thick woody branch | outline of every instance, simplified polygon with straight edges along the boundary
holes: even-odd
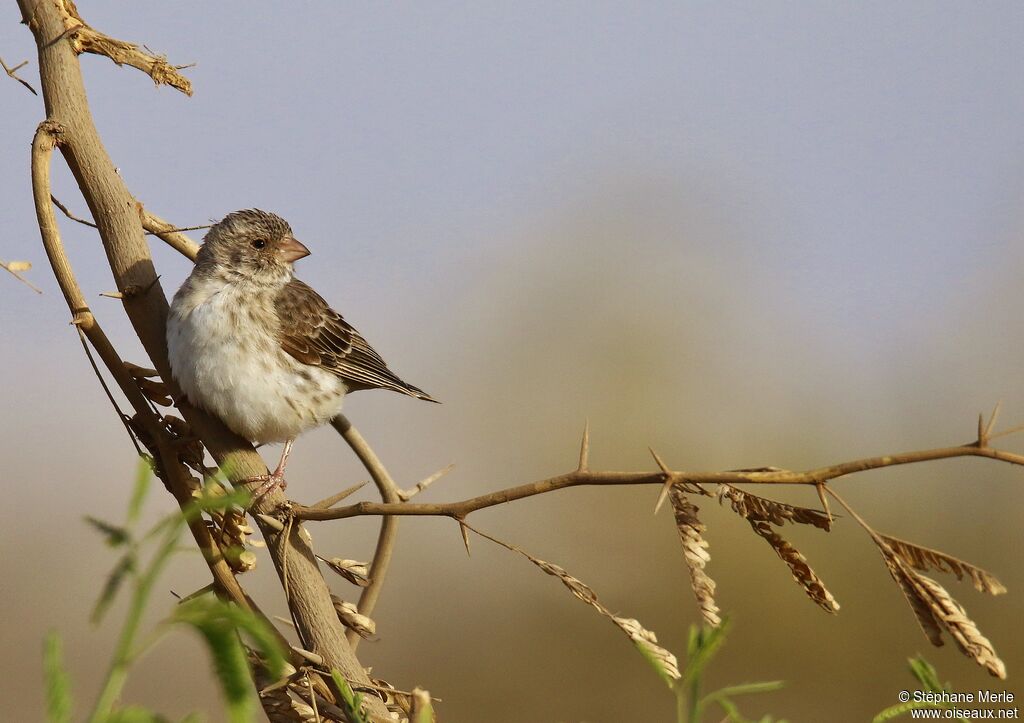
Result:
[[[769,469],[753,471],[692,472],[666,470],[657,472],[604,472],[579,469],[565,474],[452,503],[385,503],[363,502],[332,509],[320,509],[294,505],[292,512],[298,518],[310,520],[327,520],[372,515],[404,515],[464,517],[474,511],[570,487],[618,485],[729,483],[804,485],[816,485],[848,475],[869,470],[957,457],[982,457],[1024,467],[1024,455],[981,446],[977,442],[965,445],[917,451],[855,460],[804,471]]]
[[[37,41],[42,89],[49,125],[42,137],[57,138],[59,130],[60,147],[96,223],[123,305],[135,331],[158,372],[176,397],[180,397],[171,375],[166,351],[165,328],[168,306],[146,244],[138,205],[107,155],[91,117],[77,56],[65,23],[68,17],[67,0],[19,0],[22,16]],[[261,524],[274,565],[290,591],[289,601],[303,646],[322,656],[328,668],[337,669],[345,678],[367,684],[369,679],[345,640],[344,630],[333,607],[328,588],[298,524],[291,526],[291,535],[280,534]],[[231,479],[236,481],[267,473],[266,465],[248,442],[234,434],[216,420],[184,403],[178,405],[187,422]],[[62,289],[80,324],[95,321],[80,292],[72,295],[70,287]],[[37,189],[35,200],[44,238],[47,224],[55,230],[48,187],[42,197]],[[277,490],[256,503],[253,512],[269,514],[285,503],[285,497]],[[382,701],[367,699],[370,715],[379,719],[387,715]],[[56,259],[55,274],[71,273],[60,266],[67,260]],[[102,348],[96,347],[102,359],[110,366]]]
[[[73,315],[73,322],[93,347],[136,413],[137,418],[149,437],[157,442],[160,466],[167,474],[168,485],[180,506],[184,507],[192,502],[191,490],[162,425],[86,303],[65,252],[50,202],[50,162],[53,150],[63,135],[63,128],[53,121],[44,121],[39,127],[33,140],[31,165],[33,194],[43,245],[59,286]],[[209,567],[219,593],[244,608],[250,608],[247,598],[202,521],[193,519],[188,526]]]

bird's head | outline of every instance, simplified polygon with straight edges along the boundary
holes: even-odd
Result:
[[[287,282],[292,276],[294,262],[308,255],[310,251],[293,236],[291,228],[285,220],[274,214],[255,209],[232,212],[208,230],[196,260],[197,267],[243,277],[259,283]]]

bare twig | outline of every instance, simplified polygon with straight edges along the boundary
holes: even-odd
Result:
[[[340,414],[332,420],[332,425],[348,444],[367,470],[378,489],[384,504],[404,504],[400,499],[399,489],[375,453],[363,437],[351,424],[347,418]],[[397,536],[397,518],[389,517],[382,520],[375,551],[370,565],[370,584],[363,589],[358,605],[358,612],[367,617],[371,617],[380,594],[390,563],[394,546]],[[346,638],[353,650],[357,648],[360,638],[357,632],[350,628],[346,633]]]
[[[16,267],[12,267],[13,262],[5,262],[0,259],[0,267],[7,271],[20,281],[38,294],[42,294],[43,291],[21,275],[20,271]]]
[[[33,95],[38,95],[37,91],[34,89],[32,85],[20,77],[16,75],[16,71],[25,66],[29,61],[24,61],[13,67],[9,67],[0,57],[0,65],[8,76],[18,82],[30,91]]]
[[[200,246],[181,231],[209,228],[209,224],[189,227],[177,227],[141,207],[142,224],[147,233],[155,235],[183,255],[194,261]]]
[[[96,30],[83,21],[72,3],[62,4],[65,33],[76,53],[89,53],[105,56],[118,65],[129,65],[149,75],[156,85],[167,84],[190,96],[192,92],[191,82],[176,71],[187,66],[174,66],[168,63],[165,57],[155,55],[134,44],[110,37]]]
[[[964,445],[908,452],[878,457],[859,459],[804,471],[779,470],[774,468],[762,468],[757,471],[689,472],[667,470],[656,472],[573,471],[565,474],[451,503],[386,503],[360,502],[352,505],[326,510],[294,505],[293,512],[297,518],[309,520],[327,520],[369,515],[415,515],[463,517],[477,510],[569,487],[615,485],[644,485],[657,484],[669,488],[675,484],[713,483],[788,485],[814,485],[863,471],[958,457],[982,457],[1024,467],[1024,455],[986,447],[982,448],[973,443]]]
[[[185,227],[176,227],[144,209],[140,204],[140,209],[142,225],[147,234],[156,236],[188,258],[194,261],[200,246],[181,232],[210,228],[210,224]],[[64,204],[58,199],[51,195],[51,199],[67,218],[78,223],[96,229],[97,225],[92,221],[77,216]]]
[[[399,490],[398,495],[402,502],[406,502],[414,496],[421,492],[448,473],[454,468],[454,464],[450,464],[445,467],[432,474],[419,482],[408,490]]]

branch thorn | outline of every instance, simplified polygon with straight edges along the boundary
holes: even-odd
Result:
[[[666,479],[657,499],[654,510],[655,515],[660,510],[668,496],[670,490],[674,484],[674,475],[657,453],[650,447],[648,447],[649,451]]]
[[[256,517],[275,530],[279,533],[284,531],[285,527],[281,521],[270,515],[262,514],[256,514]]]
[[[368,480],[359,483],[321,500],[311,505],[312,508],[319,509],[328,509],[349,496],[353,494],[367,484]]]
[[[830,525],[834,522],[834,518],[831,512],[828,500],[826,494],[826,482],[822,481],[818,481],[815,485],[818,496],[823,509],[828,519]]]
[[[471,556],[469,538],[468,530],[464,518],[460,517],[455,517],[456,521],[459,523],[461,536],[468,556]]]
[[[585,425],[581,442],[579,458],[579,462],[577,470],[579,472],[584,472],[588,470],[589,446],[589,429],[590,431],[589,419],[586,419]]]
[[[999,400],[995,405],[989,420],[984,431],[985,441],[987,442],[990,438],[1002,406],[1002,400]]]

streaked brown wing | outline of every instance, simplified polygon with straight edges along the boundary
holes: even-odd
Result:
[[[279,340],[283,350],[302,363],[320,367],[339,376],[355,388],[386,388],[429,401],[436,401],[420,389],[403,381],[390,371],[381,357],[350,324],[328,305],[326,301],[304,282],[294,279],[278,295],[274,303],[280,321]]]

